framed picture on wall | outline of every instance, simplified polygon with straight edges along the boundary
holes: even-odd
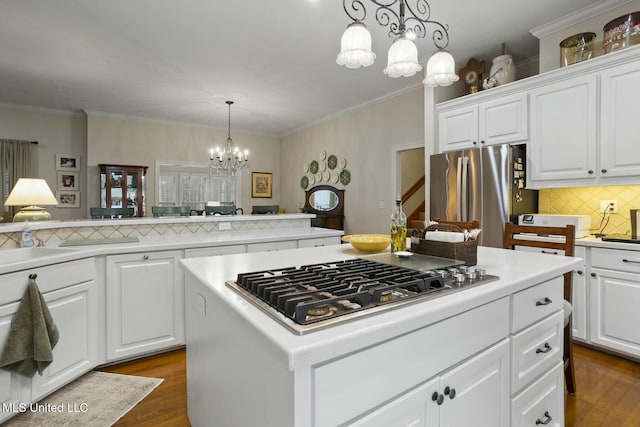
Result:
[[[79,190],[79,177],[77,172],[57,172],[58,182],[57,186],[58,190]]]
[[[272,173],[260,172],[252,172],[252,198],[272,198]]]
[[[80,191],[56,191],[56,197],[58,201],[57,207],[62,208],[76,208],[80,207]]]
[[[56,170],[61,171],[80,171],[80,155],[56,154]]]

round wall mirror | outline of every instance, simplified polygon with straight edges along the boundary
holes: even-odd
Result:
[[[338,206],[339,202],[339,198],[337,194],[330,190],[318,190],[309,196],[309,205],[314,209],[318,211],[330,211],[334,209]]]

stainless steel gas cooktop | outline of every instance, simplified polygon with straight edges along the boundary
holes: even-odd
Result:
[[[357,258],[348,260],[238,274],[236,281],[228,281],[227,285],[243,296],[256,306],[296,334],[302,334],[383,311],[397,308],[496,280],[499,277],[488,275],[482,268],[454,267],[426,270],[419,268],[430,263],[413,261],[410,268],[391,262],[381,262],[370,259]],[[457,262],[434,257],[421,256],[423,261],[433,257],[433,265],[442,265],[443,260],[450,265]],[[394,259],[384,255],[382,259]]]

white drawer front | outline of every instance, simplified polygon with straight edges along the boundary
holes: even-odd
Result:
[[[564,256],[564,250],[542,248],[527,246],[516,245],[514,248],[516,250],[528,252],[547,254]]]
[[[94,258],[87,258],[85,259],[29,269],[18,272],[0,275],[0,281],[2,284],[2,291],[0,294],[0,305],[18,301],[22,298],[25,290],[28,284],[28,276],[33,273],[37,274],[36,282],[41,293],[44,293],[64,288],[73,285],[90,281],[96,278],[96,270]]]
[[[512,327],[511,332],[516,332],[540,320],[561,309],[563,304],[563,277],[561,276],[516,293],[512,296],[513,300]]]
[[[185,258],[202,257],[224,255],[233,254],[246,253],[247,251],[246,245],[230,245],[226,246],[222,246],[208,247],[185,249]]]
[[[512,400],[512,426],[528,426],[545,425],[548,427],[560,427],[564,426],[564,384],[563,363],[559,362],[555,367],[524,391],[518,396]]]
[[[558,311],[553,315],[513,336],[511,344],[512,348],[512,393],[515,393],[538,377],[548,369],[562,359],[564,320],[563,311]]]
[[[272,251],[288,249],[294,249],[298,247],[298,242],[294,240],[292,241],[284,241],[263,243],[259,243],[249,244],[247,247],[247,252],[251,253],[255,252],[268,251]]]
[[[508,336],[509,298],[504,298],[408,334],[399,337],[317,368],[313,372],[316,426],[335,426],[354,418],[429,379],[451,366],[485,349],[488,343],[494,343]],[[390,363],[381,367],[377,361],[386,360]],[[496,325],[489,328],[485,325]]]
[[[298,241],[298,248],[315,247],[333,245],[340,244],[340,237],[323,237],[325,238],[302,239]]]
[[[613,249],[595,248],[591,248],[591,267],[640,273],[640,251],[633,251]]]

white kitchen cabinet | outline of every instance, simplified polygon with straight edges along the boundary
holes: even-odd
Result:
[[[247,245],[247,252],[251,253],[255,252],[270,251],[275,251],[287,249],[294,249],[298,247],[298,244],[296,240],[290,241],[282,241],[259,243],[253,243]]]
[[[298,240],[298,247],[300,248],[313,247],[317,247],[329,245],[335,245],[340,244],[341,240],[342,239],[338,236],[334,237],[328,237],[320,238],[304,239]]]
[[[590,291],[590,341],[595,344],[636,356],[640,356],[640,329],[636,327],[640,322],[640,273],[640,252],[613,249],[591,248]]]
[[[446,427],[468,426],[485,427],[505,427],[509,426],[509,341],[505,340],[441,376],[439,389],[444,398],[444,402],[440,406],[440,417],[439,424],[431,424]]]
[[[43,296],[60,333],[60,339],[53,351],[53,361],[44,371],[42,376],[36,374],[32,381],[32,399],[36,400],[85,373],[92,369],[97,363],[98,342],[97,331],[97,292],[95,280],[44,294]]]
[[[546,425],[550,427],[564,427],[564,407],[562,400],[558,400],[558,395],[564,395],[564,370],[563,363],[559,362],[549,371],[535,382],[517,397],[512,400],[511,426],[527,426]]]
[[[0,369],[0,401],[4,405],[0,417],[0,422],[14,415],[19,409],[21,403],[28,406],[32,402],[89,371],[97,365],[98,311],[95,261],[91,258],[30,269],[0,276],[3,287],[3,292],[0,297],[0,343],[6,343],[12,320],[27,287],[30,274],[37,274],[36,283],[46,302],[54,322],[58,329],[60,338],[53,350],[53,361],[43,372],[41,377],[37,372],[32,379]]]
[[[107,333],[107,360],[111,361],[184,344],[184,290],[183,275],[179,269],[178,262],[181,257],[181,251],[161,251],[106,256],[106,305]]]
[[[438,126],[440,148],[441,152],[477,147],[477,146],[526,141],[528,137],[527,100],[526,93],[522,93],[455,108],[451,109],[444,109],[438,112]]]
[[[246,253],[247,249],[246,245],[229,245],[227,246],[220,246],[208,247],[185,249],[185,258],[200,257],[213,256],[233,254]]]
[[[529,93],[530,101],[530,140],[527,146],[528,176],[527,186],[534,187],[554,186],[554,182],[566,180],[581,180],[587,182],[595,182],[597,175],[597,137],[596,133],[597,115],[597,75],[591,74],[571,78],[532,89]]]
[[[630,182],[618,180],[623,177],[634,178],[636,184],[640,171],[640,152],[638,148],[638,101],[640,97],[640,65],[639,61],[635,61],[605,70],[600,75],[601,92],[600,97],[601,111],[600,134],[600,162],[599,169],[602,183],[606,185],[616,185]]]

